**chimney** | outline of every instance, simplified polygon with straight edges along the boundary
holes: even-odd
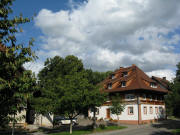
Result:
[[[132,64],[132,66],[137,66],[134,64]]]
[[[163,77],[163,80],[166,80],[166,77]]]

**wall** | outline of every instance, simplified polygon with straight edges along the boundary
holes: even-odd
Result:
[[[124,110],[121,114],[121,115],[118,116],[119,118],[119,120],[138,120],[138,108],[137,104],[132,104],[134,105],[126,105]],[[97,115],[96,116],[98,120],[101,119],[107,119],[106,113],[106,109],[110,108],[110,106],[100,106],[102,107],[98,107],[99,111],[99,114]],[[134,114],[132,115],[128,115],[128,107],[133,107],[134,111]],[[117,120],[117,116],[118,115],[112,114],[110,114],[110,116],[113,120]],[[90,112],[89,110],[89,117],[93,117],[93,112]]]
[[[165,106],[163,105],[155,105],[141,104],[141,112],[142,120],[148,120],[157,119],[161,119],[165,118]],[[161,114],[159,111],[159,107],[162,107],[164,111],[163,110],[164,114]],[[148,107],[147,108],[147,114],[144,114],[144,108],[143,110],[144,106]],[[153,113],[151,115],[150,112],[150,107],[154,108],[153,109]],[[155,111],[155,107],[158,107],[158,115]]]
[[[41,126],[45,126],[48,127],[53,126],[53,115],[49,115],[49,114],[42,116],[44,115],[37,115],[36,113],[35,120],[34,124]]]

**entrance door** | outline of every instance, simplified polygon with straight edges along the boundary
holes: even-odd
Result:
[[[110,109],[106,109],[106,118],[109,119],[110,119]]]

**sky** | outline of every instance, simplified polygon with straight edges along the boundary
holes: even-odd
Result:
[[[47,58],[51,58],[57,55],[64,57],[68,55],[74,55],[81,59],[84,64],[85,68],[90,68],[96,71],[105,71],[118,69],[120,67],[127,67],[135,64],[150,76],[166,77],[168,80],[172,80],[175,76],[176,70],[176,65],[180,60],[180,1],[178,0],[37,0],[16,0],[13,5],[14,12],[12,16],[22,13],[24,17],[32,17],[35,15],[34,19],[29,23],[22,25],[23,33],[17,34],[18,41],[21,42],[27,43],[31,37],[35,37],[35,45],[34,49],[39,59],[33,62],[24,64],[26,68],[31,70],[37,74],[43,67],[43,63]]]

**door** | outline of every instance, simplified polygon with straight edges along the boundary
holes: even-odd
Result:
[[[110,109],[106,109],[106,118],[109,119],[110,119]]]

